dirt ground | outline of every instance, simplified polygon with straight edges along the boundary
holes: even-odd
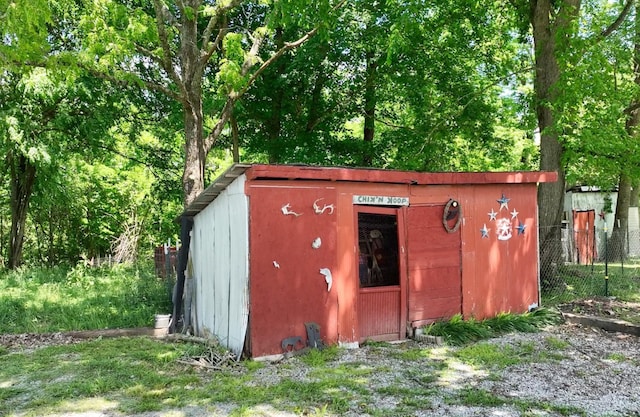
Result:
[[[613,319],[623,320],[635,324],[640,325],[640,303],[619,301],[613,297],[596,297],[567,303],[556,306],[562,313],[569,313]]]
[[[561,359],[519,364],[495,372],[490,378],[485,370],[473,367],[458,361],[449,353],[450,362],[446,373],[442,374],[434,384],[438,389],[422,408],[418,407],[411,415],[422,416],[472,417],[477,415],[510,417],[563,415],[592,417],[611,416],[640,416],[640,337],[610,332],[567,322],[544,329],[539,333],[511,333],[485,342],[508,347],[516,352],[524,346],[530,347],[533,355],[561,355]],[[369,382],[372,392],[382,392],[400,381],[407,390],[417,386],[415,381],[407,377],[407,362],[392,354],[399,346],[375,347],[365,345],[359,349],[342,350],[334,365],[345,363],[377,364],[378,370]],[[595,298],[565,304],[559,307],[562,312],[632,321],[640,325],[640,303],[626,303],[610,298]],[[271,363],[255,372],[250,383],[264,385],[275,384],[283,378],[312,381],[314,370],[295,356],[281,362]],[[75,343],[84,339],[60,333],[45,335],[0,335],[0,348],[28,350],[46,346]],[[156,417],[175,415],[206,417],[227,417],[238,404],[216,404],[211,407],[176,409],[130,415],[126,417]],[[514,401],[483,407],[453,403],[447,399],[456,398],[466,386]],[[87,413],[52,414],[48,417],[125,417],[122,413],[111,410],[97,410]],[[458,348],[433,346],[431,356],[419,359],[415,366],[427,369],[430,362],[441,360],[437,356]],[[374,394],[374,401],[379,407],[393,409],[399,400],[392,395]],[[244,415],[278,416],[291,417],[298,415],[274,410],[266,412],[253,408]],[[567,414],[544,411],[547,405],[555,407],[577,407],[581,412]],[[533,411],[523,412],[514,405],[528,403]],[[362,415],[356,406],[344,417],[354,417]],[[407,344],[421,344],[407,340]]]

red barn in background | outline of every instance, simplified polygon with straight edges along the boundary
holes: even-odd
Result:
[[[323,342],[355,346],[364,340],[398,340],[412,335],[415,328],[458,314],[481,319],[503,312],[522,313],[539,303],[537,204],[537,183],[557,180],[554,172],[430,173],[368,169],[236,164],[223,173],[183,213],[193,219],[187,279],[191,301],[191,322],[197,335],[216,338],[236,353],[256,357],[279,354],[309,344],[311,338],[308,325],[313,323]]]

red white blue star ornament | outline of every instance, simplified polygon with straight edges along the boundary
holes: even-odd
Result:
[[[508,201],[509,203],[510,199],[505,197],[504,192],[499,200],[496,201],[500,204],[499,212],[500,211],[504,208],[508,211]]]
[[[521,221],[517,227],[517,231],[518,235],[523,235],[525,233],[526,225],[523,223]]]
[[[506,197],[506,196],[503,192],[500,198],[496,200],[499,204],[499,208],[497,212],[492,207],[490,212],[487,213],[490,222],[494,221],[496,226],[495,229],[496,239],[505,241],[511,239],[514,234],[521,235],[525,235],[526,225],[518,219],[519,213],[515,208],[510,211],[508,205],[511,199]],[[480,231],[482,238],[489,238],[489,230],[485,223]],[[502,214],[502,209],[506,209],[506,213]],[[516,221],[518,224],[516,227]]]

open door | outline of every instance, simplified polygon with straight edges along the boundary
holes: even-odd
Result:
[[[404,271],[404,237],[401,210],[392,208],[362,207],[357,210],[359,281],[358,306],[358,325],[360,341],[371,340],[381,341],[386,340],[398,340],[405,337],[403,326],[406,320],[406,300],[404,288],[406,277]]]

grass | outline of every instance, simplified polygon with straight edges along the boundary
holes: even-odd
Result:
[[[456,374],[464,380],[486,378],[487,370],[506,369],[516,364],[546,359],[537,353],[532,344],[521,343],[511,347],[478,343],[455,349],[444,346],[405,349],[400,345],[378,346],[375,352],[382,358],[395,358],[405,363],[406,370],[397,374],[385,363],[356,361],[337,363],[336,358],[348,353],[337,347],[311,351],[284,364],[271,364],[247,360],[213,373],[182,363],[178,359],[202,354],[203,345],[139,337],[135,338],[99,339],[69,345],[53,346],[32,350],[5,352],[0,358],[0,415],[28,417],[84,411],[129,414],[176,410],[192,407],[214,415],[219,405],[224,404],[224,414],[234,416],[269,415],[283,412],[313,416],[363,413],[379,417],[410,415],[429,409],[442,400],[448,403],[479,407],[519,406],[518,399],[500,397],[467,385],[456,387]],[[277,377],[267,380],[259,379],[265,368],[277,367]],[[388,382],[381,386],[372,382],[381,377]],[[537,404],[538,408],[554,409],[551,405]],[[403,350],[406,355],[394,355]]]
[[[505,399],[467,385],[457,386],[459,378],[491,378],[495,371],[523,363],[553,359],[527,343],[504,346],[470,342],[512,331],[535,331],[541,326],[555,321],[555,316],[545,309],[521,316],[506,314],[484,321],[455,319],[429,327],[429,334],[442,334],[449,343],[467,345],[459,349],[373,342],[366,343],[366,348],[382,359],[381,363],[356,361],[336,363],[336,359],[345,352],[335,346],[309,351],[284,364],[274,365],[248,360],[215,372],[206,372],[185,364],[179,359],[202,354],[202,345],[143,338],[100,339],[73,344],[18,351],[0,347],[0,415],[26,417],[75,412],[93,412],[131,414],[196,408],[203,413],[214,412],[223,403],[226,416],[276,415],[280,411],[309,416],[338,415],[353,413],[382,417],[414,414],[430,409],[440,401],[481,407],[524,406],[515,399]],[[84,267],[24,270],[0,275],[0,333],[15,333],[148,326],[156,313],[166,313],[170,307],[165,283],[155,278],[151,267],[130,265],[113,268],[89,269]],[[257,382],[261,373],[269,366],[279,366],[276,380]],[[540,343],[555,353],[566,347],[561,340],[548,338]],[[394,374],[384,360],[400,360],[407,366],[404,373]],[[372,383],[382,376],[389,382],[383,386]],[[536,408],[558,410],[549,405],[536,404]]]
[[[152,264],[118,265],[114,267],[89,268],[81,265],[73,268],[58,267],[52,268],[34,268],[0,273],[0,333],[35,333],[112,328],[142,327],[153,325],[154,314],[165,314],[171,311],[171,302],[165,282],[155,277]]]
[[[605,295],[605,269],[608,274],[608,295],[613,296],[622,301],[640,302],[640,263],[638,259],[630,259],[623,265],[619,263],[611,263],[607,266],[603,263],[596,263],[592,265],[563,265],[558,271],[558,279],[563,285],[542,292],[542,304],[549,306],[580,299]]]
[[[425,334],[437,336],[442,336],[447,343],[454,345],[462,345],[498,336],[502,334],[514,331],[527,332],[536,332],[539,328],[553,324],[557,324],[560,320],[560,316],[556,313],[547,309],[537,309],[536,311],[518,315],[507,313],[501,313],[495,317],[483,320],[476,320],[472,318],[464,320],[461,315],[457,315],[448,321],[437,322],[425,327]]]

